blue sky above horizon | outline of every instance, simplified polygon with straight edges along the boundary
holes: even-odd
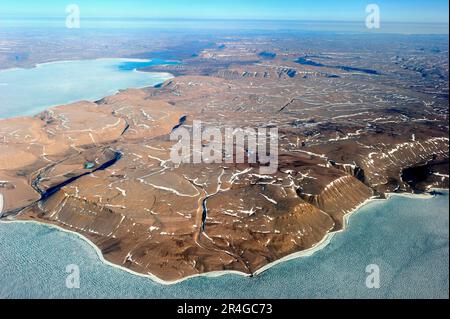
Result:
[[[315,1],[297,0],[178,0],[165,1],[131,0],[32,0],[0,0],[0,18],[30,19],[37,18],[54,18],[66,16],[65,10],[66,4],[78,4],[83,18],[108,18],[195,19],[245,19],[252,20],[256,19],[271,20],[360,21],[366,18],[365,8],[369,3],[374,3],[380,6],[383,22],[431,23],[449,23],[449,2],[445,0],[355,0],[348,1],[336,0],[319,0]]]

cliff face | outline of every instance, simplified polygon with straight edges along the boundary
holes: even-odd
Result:
[[[320,194],[315,195],[307,194],[301,194],[300,196],[312,204],[329,214],[335,223],[335,226],[333,230],[341,230],[344,226],[344,217],[346,214],[351,212],[373,195],[372,190],[354,177],[350,175],[345,175],[334,180],[324,187]]]
[[[362,160],[360,164],[364,170],[367,184],[382,192],[391,191],[400,188],[403,190],[410,190],[409,185],[402,180],[402,174],[403,170],[421,163],[427,163],[435,160],[448,158],[449,139],[445,137],[428,138],[422,141],[414,141],[380,147],[377,151],[369,153],[366,158]]]
[[[344,216],[375,194],[396,190],[410,190],[411,185],[401,179],[405,169],[429,161],[437,161],[432,175],[448,181],[439,161],[448,158],[448,139],[443,126],[430,131],[427,122],[404,124],[396,135],[385,126],[374,130],[372,126],[349,121],[337,107],[347,93],[313,95],[316,89],[297,77],[283,79],[282,83],[271,77],[233,79],[192,76],[186,76],[169,80],[159,88],[124,91],[95,103],[83,102],[52,109],[37,116],[0,121],[0,189],[4,200],[3,215],[23,219],[30,219],[58,225],[86,236],[100,249],[106,260],[141,273],[153,274],[169,282],[192,275],[221,270],[235,270],[250,274],[283,257],[316,246],[327,234],[344,228]],[[278,171],[271,175],[260,175],[259,164],[173,164],[169,157],[173,145],[168,136],[181,119],[185,128],[190,129],[194,119],[215,127],[278,127],[280,132],[279,142]],[[411,131],[422,131],[412,138]]]

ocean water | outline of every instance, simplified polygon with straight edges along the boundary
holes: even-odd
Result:
[[[172,286],[165,286],[102,263],[93,248],[77,236],[37,224],[23,223],[0,223],[0,298],[207,298],[213,296],[219,298],[449,298],[449,195],[446,191],[442,195],[428,199],[394,196],[389,200],[370,203],[351,216],[348,230],[336,235],[328,246],[312,255],[282,263],[253,278],[231,275],[214,278],[197,277]],[[66,289],[66,266],[74,263],[80,268],[80,289]],[[366,285],[366,266],[373,263],[379,267],[380,289],[368,289]]]
[[[86,60],[64,61],[40,64],[31,69],[14,68],[0,71],[0,118],[6,118],[10,117],[35,114],[52,106],[62,105],[82,100],[94,101],[116,93],[119,89],[136,88],[156,85],[172,77],[169,73],[152,73],[135,71],[139,68],[153,65],[172,64],[177,62],[158,60],[106,59],[97,59],[95,60]]]

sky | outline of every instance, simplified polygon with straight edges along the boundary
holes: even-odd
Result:
[[[181,19],[246,19],[283,20],[324,21],[360,21],[366,17],[365,9],[368,4],[375,3],[380,7],[383,21],[390,22],[433,23],[449,23],[449,5],[448,0],[319,0],[172,0],[168,1],[160,0],[38,0],[0,0],[0,18],[18,18],[22,19],[37,18],[62,17],[66,15],[65,8],[68,4],[78,4],[83,18],[118,18]]]

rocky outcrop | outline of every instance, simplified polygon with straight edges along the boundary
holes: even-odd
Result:
[[[367,184],[381,192],[391,191],[401,189],[408,191],[411,188],[402,179],[401,175],[403,170],[409,167],[439,159],[448,159],[449,138],[444,137],[438,137],[420,141],[415,141],[407,142],[395,145],[383,146],[375,151],[368,154],[366,158],[362,160],[360,164],[365,173],[365,180]]]
[[[355,178],[349,175],[345,175],[334,180],[324,187],[322,191],[318,194],[306,194],[300,193],[300,196],[306,201],[316,206],[329,215],[333,220],[335,224],[334,230],[341,230],[344,226],[344,216],[354,210],[368,199],[374,195],[371,189]]]

